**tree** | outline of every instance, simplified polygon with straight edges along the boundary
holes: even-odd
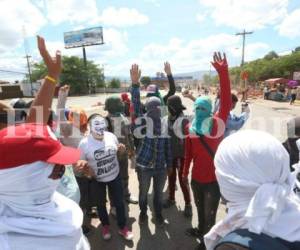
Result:
[[[148,76],[143,76],[140,80],[141,83],[146,87],[151,84],[151,78]]]
[[[300,46],[299,46],[295,48],[294,52],[299,52],[300,50]]]
[[[91,61],[87,61],[87,69],[85,69],[84,63],[83,59],[75,56],[67,57],[69,56],[64,56],[62,59],[63,66],[63,70],[60,77],[60,84],[62,85],[67,84],[71,86],[70,90],[70,94],[87,94],[89,89],[88,84],[91,86],[98,86],[104,84],[104,78],[103,69]],[[32,77],[33,81],[44,78],[46,76],[47,72],[46,68],[43,62],[39,63],[33,64]],[[87,82],[88,78],[88,83]]]
[[[240,72],[245,71],[249,72],[249,82],[252,83],[265,80],[271,78],[291,78],[294,71],[300,71],[300,52],[295,52],[288,55],[283,56],[279,56],[276,60],[269,60],[269,57],[255,60],[251,62],[246,63],[243,68],[239,67],[235,67],[230,69],[230,73],[231,77],[236,76],[237,83],[240,79]]]
[[[110,81],[109,86],[111,88],[120,88],[121,84],[120,80],[116,78],[114,78]]]
[[[275,51],[270,51],[266,56],[265,54],[264,59],[269,60],[271,60],[279,57],[277,53]]]

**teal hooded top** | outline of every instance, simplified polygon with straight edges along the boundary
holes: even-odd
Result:
[[[212,102],[210,98],[205,96],[203,97],[198,97],[194,103],[194,108],[195,116],[193,120],[192,125],[190,128],[190,132],[195,134],[206,135],[211,133],[213,123],[212,112]]]

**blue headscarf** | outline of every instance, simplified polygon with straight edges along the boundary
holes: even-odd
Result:
[[[192,125],[189,132],[202,135],[206,135],[211,133],[213,121],[212,118],[212,103],[210,98],[208,97],[198,97],[194,103],[194,108],[195,116],[193,120]]]

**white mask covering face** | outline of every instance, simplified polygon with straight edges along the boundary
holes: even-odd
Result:
[[[104,130],[105,131],[107,127],[106,122],[104,118],[100,116],[96,116],[96,117],[92,119],[90,123],[91,129],[92,134],[95,139],[99,139],[103,138],[104,134]]]

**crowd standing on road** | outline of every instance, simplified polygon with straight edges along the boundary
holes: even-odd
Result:
[[[233,113],[239,98],[231,92],[226,54],[214,53],[212,64],[219,76],[220,86],[214,107],[206,89],[204,95],[196,98],[189,91],[183,94],[194,102],[192,120],[184,114],[185,108],[180,97],[175,94],[176,87],[169,62],[163,65],[169,81],[169,92],[163,97],[157,84],[149,84],[145,102],[141,101],[140,85],[141,71],[138,65],[132,65],[130,72],[132,84],[130,93],[107,98],[104,105],[107,117],[96,113],[88,116],[82,107],[66,108],[69,86],[60,86],[56,111],[51,111],[52,101],[62,68],[60,51],[53,58],[49,55],[43,38],[37,37],[38,47],[48,71],[41,88],[33,102],[27,103],[21,100],[12,100],[10,105],[0,104],[0,250],[87,250],[91,248],[86,237],[92,232],[91,224],[84,219],[95,209],[101,222],[102,239],[109,241],[112,237],[107,205],[111,206],[111,213],[115,214],[121,237],[130,242],[135,237],[128,226],[125,203],[138,204],[140,209],[138,221],[141,227],[148,222],[148,197],[151,181],[153,181],[154,220],[157,226],[164,227],[164,210],[176,204],[175,192],[177,175],[185,201],[184,216],[188,218],[192,216],[192,205],[197,209],[198,227],[186,229],[186,234],[201,240],[196,249],[221,250],[234,246],[238,249],[261,249],[262,244],[272,249],[300,250],[300,228],[297,222],[300,217],[300,183],[299,150],[300,146],[299,117],[288,123],[288,140],[282,145],[271,135],[257,131],[239,131],[248,119],[250,111],[248,104],[244,102],[240,116]],[[130,192],[128,169],[129,160],[133,163],[139,184],[139,196],[137,200]],[[216,224],[216,215],[221,197],[227,208],[227,216]],[[163,200],[163,191],[168,182],[168,197]],[[247,100],[247,89],[242,99]],[[10,114],[15,112],[13,123]],[[191,186],[188,178],[191,171]]]

